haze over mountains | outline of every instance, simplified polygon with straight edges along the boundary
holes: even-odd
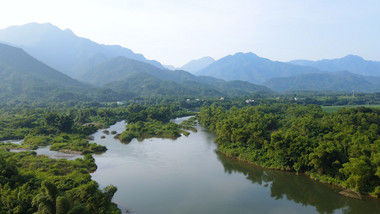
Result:
[[[46,98],[54,93],[79,90],[90,87],[89,86],[71,78],[33,58],[24,51],[22,49],[13,47],[0,43],[0,100],[10,100],[16,97],[23,96],[24,98],[41,99]]]
[[[185,71],[171,71],[158,68],[152,65],[120,56],[107,61],[103,63],[95,69],[93,73],[89,73],[86,82],[92,83],[96,87],[78,81],[42,63],[31,56],[21,49],[0,43],[0,101],[19,100],[25,101],[38,100],[83,100],[114,101],[122,99],[129,99],[138,96],[153,96],[160,95],[183,96],[212,96],[210,97],[244,94],[248,95],[254,93],[271,93],[272,91],[263,86],[258,86],[250,83],[228,82],[209,77],[197,77]]]
[[[173,90],[171,94],[188,91],[191,95],[196,96],[196,92],[203,95],[212,96],[211,94],[226,95],[239,94],[237,93],[248,94],[252,92],[270,93],[270,90],[262,86],[258,86],[250,83],[237,87],[235,82],[228,82],[210,77],[198,77],[188,72],[180,70],[173,70],[161,69],[151,65],[124,57],[115,57],[99,65],[81,76],[81,80],[97,86],[103,86],[118,90],[128,90],[136,93],[141,90],[147,94],[146,88],[154,88],[147,85],[147,81],[153,85],[155,85],[157,90],[166,91],[164,94],[169,95],[167,91]],[[142,77],[145,77],[148,81],[144,80]],[[130,88],[135,85],[134,89]],[[124,83],[124,87],[120,85]],[[225,89],[229,87],[229,91]]]
[[[26,97],[39,95],[39,91],[45,90],[42,97],[54,96],[63,91],[71,93],[79,92],[86,97],[95,97],[99,100],[129,98],[139,96],[174,95],[181,96],[222,96],[245,95],[256,93],[272,93],[271,89],[279,92],[298,91],[310,91],[349,92],[353,90],[365,92],[380,92],[380,62],[364,60],[360,57],[351,55],[338,59],[316,61],[296,60],[289,62],[279,62],[260,57],[252,53],[238,53],[224,57],[216,61],[210,57],[205,57],[189,62],[178,70],[169,70],[156,61],[148,60],[142,55],[120,46],[100,45],[88,39],[78,37],[69,30],[62,30],[51,24],[41,24],[31,23],[21,26],[13,26],[0,31],[0,41],[12,46],[1,44],[0,65],[0,99],[10,98],[19,96]],[[22,47],[24,51],[11,46]],[[75,80],[65,75],[72,76]]]
[[[39,56],[40,53],[47,53],[56,56],[51,58],[59,64],[65,65],[69,62],[79,62],[75,68],[81,67],[80,72],[74,73],[81,82],[70,77],[32,57],[22,49],[1,43],[0,66],[0,100],[26,100],[60,99],[71,99],[76,97],[80,100],[89,100],[93,99],[103,101],[127,99],[139,96],[171,95],[178,96],[218,96],[239,95],[257,93],[272,93],[271,89],[249,83],[236,81],[228,82],[210,77],[198,77],[188,72],[179,70],[173,71],[165,69],[160,65],[147,60],[141,55],[132,55],[141,57],[137,60],[125,56],[107,57],[102,53],[97,52],[99,47],[106,47],[82,38],[78,38],[70,31],[62,31],[56,28],[54,32],[61,35],[51,34],[52,25],[43,23],[40,27],[42,31],[34,32],[34,36],[25,41],[20,38],[13,38],[12,42],[18,41],[24,48],[29,47],[29,51]],[[80,62],[80,57],[73,61],[64,57],[68,56],[58,51],[66,51],[71,54],[73,50],[66,50],[78,45],[84,48],[86,54],[81,55],[92,56],[88,59]],[[61,37],[66,38],[68,33],[73,39],[71,44],[68,40],[64,47],[58,48],[52,44],[48,49],[49,44]],[[89,49],[81,42],[93,44],[97,48]],[[25,25],[20,28],[29,28],[31,25]],[[51,63],[49,58],[44,58]],[[51,29],[47,32],[45,28]],[[31,24],[34,28],[36,24]]]
[[[184,65],[179,69],[183,70],[188,71],[192,73],[195,73],[203,69],[214,62],[216,60],[211,57],[207,56],[205,57],[201,57],[203,58],[193,60]]]
[[[215,61],[216,60],[211,57],[207,56],[199,59],[195,59],[178,68],[175,67],[171,65],[164,65],[164,67],[170,70],[183,70],[187,71],[191,73],[195,73],[200,70],[206,67]]]
[[[306,91],[336,92],[348,92],[352,91],[361,92],[380,92],[380,77],[369,76],[365,76],[354,74],[350,72],[344,71],[339,71],[337,72],[329,72],[306,74],[291,77],[273,78],[265,82],[264,85],[274,90],[287,92]]]
[[[348,55],[338,59],[326,59],[317,61],[303,60],[298,60],[290,61],[291,64],[313,67],[323,71],[328,71],[332,72],[339,71],[348,71],[356,74],[368,76],[380,76],[380,62],[376,61],[368,61],[359,56],[353,55]]]
[[[102,45],[85,38],[78,37],[70,29],[62,30],[49,23],[44,24],[31,23],[20,26],[12,26],[0,31],[0,42],[7,43],[13,46],[21,47],[32,56],[40,60],[46,64],[72,77],[76,77],[82,74],[82,72],[89,69],[93,66],[106,60],[118,56],[123,56],[140,61],[151,64],[160,68],[163,68],[159,62],[146,59],[143,55],[135,53],[129,49],[116,45]]]
[[[272,61],[268,59],[259,57],[255,54],[251,53],[236,53],[236,54],[227,56],[222,58],[199,71],[194,74],[198,75],[207,76],[211,76],[222,79],[227,80],[240,80],[247,81],[253,83],[259,84],[265,81],[275,77],[281,77],[294,76],[299,74],[312,73],[316,73],[320,72],[319,70],[314,68],[295,65],[287,63]]]
[[[258,84],[262,84],[276,91],[282,92],[299,91],[347,92],[354,90],[362,92],[380,92],[380,83],[377,77],[380,77],[380,62],[374,61],[368,61],[358,56],[350,55],[337,59],[316,61],[298,60],[292,61],[288,63],[273,61],[258,56],[252,53],[238,53],[225,57],[196,72],[197,75],[205,75],[228,80],[243,80]]]

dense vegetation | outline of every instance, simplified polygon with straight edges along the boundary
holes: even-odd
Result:
[[[78,38],[72,33],[64,34],[62,42],[48,39],[36,46],[20,45],[41,57],[47,53],[41,49],[54,50],[48,58],[49,64],[71,75],[87,72],[81,79],[98,86],[93,86],[77,81],[34,58],[20,48],[0,44],[0,141],[15,139],[23,140],[21,145],[0,142],[0,213],[121,213],[111,201],[117,189],[113,185],[99,191],[99,184],[91,180],[90,172],[94,171],[97,167],[91,153],[104,152],[106,147],[89,142],[88,136],[98,129],[125,119],[128,123],[127,129],[117,137],[126,143],[133,138],[152,137],[178,137],[189,129],[194,131],[194,118],[181,124],[171,123],[169,119],[192,114],[182,109],[198,111],[203,107],[199,115],[200,122],[217,133],[220,151],[228,155],[269,167],[308,173],[314,178],[380,197],[380,191],[380,115],[379,111],[365,108],[343,109],[329,115],[316,106],[303,106],[293,104],[347,105],[380,104],[380,93],[368,94],[327,94],[304,91],[298,94],[279,95],[265,87],[242,81],[225,81],[209,77],[198,77],[184,71],[167,71],[157,62],[147,60],[142,56],[120,47],[103,46]],[[251,54],[239,54],[228,56],[201,72],[232,80],[250,78],[251,82],[264,81],[274,75],[280,76],[297,73],[313,73],[316,69],[269,61]],[[37,155],[31,150],[12,154],[11,149],[34,150],[41,146],[50,146],[51,150],[84,154],[83,158],[70,161],[54,159]],[[379,78],[359,78],[342,72],[341,74],[357,84],[361,79],[360,91],[378,91]],[[48,24],[43,26],[44,30],[31,30],[34,32],[63,35],[61,30]],[[338,76],[334,81],[334,88],[339,82],[343,92],[347,90],[347,81]],[[308,84],[309,88],[296,88],[313,91],[319,85],[315,81]],[[25,35],[30,38],[31,29],[41,28],[38,24],[31,24]],[[235,77],[220,74],[228,70],[236,70]],[[65,49],[69,50],[63,58],[57,57]],[[241,71],[253,71],[248,75]],[[261,69],[269,72],[256,72]],[[12,35],[9,39],[18,39]],[[100,53],[93,53],[95,49]],[[274,84],[279,87],[284,85]]]
[[[4,110],[4,113],[0,115],[0,140],[19,139],[24,139],[21,146],[0,143],[0,147],[23,149],[35,149],[39,146],[44,146],[51,145],[50,150],[58,150],[66,152],[93,153],[106,151],[106,147],[88,142],[87,137],[101,127],[110,125],[124,118],[126,114],[125,110],[121,108],[72,108],[68,109],[55,109],[55,111],[51,111],[47,109],[22,109]]]
[[[129,105],[127,109],[128,115],[126,118],[127,123],[126,130],[121,133],[122,134],[115,136],[122,142],[128,143],[134,138],[140,139],[152,137],[173,138],[181,137],[181,133],[188,135],[189,133],[180,129],[191,129],[191,125],[179,125],[169,121],[169,119],[174,117],[191,115],[193,113],[185,111],[181,111],[173,106],[169,106],[171,107],[156,105],[147,107],[142,105]]]
[[[19,139],[24,139],[21,145],[9,143],[0,143],[0,213],[121,213],[117,206],[110,201],[117,189],[113,186],[107,187],[103,190],[99,190],[99,185],[91,179],[89,172],[95,171],[97,167],[92,156],[85,153],[104,152],[106,147],[93,143],[89,143],[87,137],[99,128],[107,126],[125,118],[127,111],[123,108],[56,108],[52,107],[41,109],[40,108],[25,108],[0,109],[0,140]],[[11,149],[34,149],[51,144],[50,150],[59,150],[65,152],[73,152],[86,154],[83,159],[78,158],[72,161],[55,159],[51,159],[45,156],[38,156],[33,151],[14,153],[7,151]]]
[[[203,107],[198,116],[200,123],[216,133],[220,151],[230,156],[268,167],[273,168],[307,173],[316,179],[340,185],[362,193],[367,193],[380,198],[380,111],[364,107],[345,109],[341,109],[335,113],[325,113],[320,107],[312,105],[305,106],[290,104],[275,104],[273,105],[264,105],[240,108],[233,107],[229,110],[220,106]]]
[[[171,118],[194,114],[185,109],[197,111],[203,107],[199,115],[199,121],[205,126],[216,132],[218,136],[219,148],[223,153],[269,167],[308,173],[315,178],[348,187],[361,192],[379,196],[379,144],[378,140],[380,120],[378,111],[365,108],[344,109],[332,114],[326,113],[316,106],[304,106],[293,104],[299,102],[324,102],[330,98],[316,96],[311,99],[293,100],[294,96],[270,97],[257,96],[219,99],[177,98],[173,97],[137,98],[128,102],[124,105],[92,102],[86,103],[78,103],[73,107],[52,103],[40,108],[32,105],[19,104],[12,108],[6,104],[0,108],[0,141],[12,139],[24,139],[23,144],[0,143],[0,169],[1,213],[31,213],[35,212],[62,213],[117,213],[121,212],[110,202],[116,188],[112,186],[100,191],[98,184],[91,180],[89,172],[96,170],[94,160],[89,153],[105,151],[105,147],[93,143],[89,143],[87,137],[98,129],[124,119],[129,123],[126,131],[120,134],[120,140],[144,137],[174,137],[189,133],[183,130],[194,130],[195,120],[191,119],[180,124],[169,123]],[[72,161],[52,159],[37,155],[32,151],[12,153],[8,149],[33,149],[50,144],[50,149],[68,152],[77,152],[85,154],[84,158]],[[337,99],[354,100],[350,96]],[[255,102],[246,102],[248,98]]]
[[[180,135],[181,131],[178,124],[172,123],[171,122],[167,123],[163,123],[162,121],[152,120],[144,122],[140,121],[134,123],[130,123],[126,126],[126,130],[121,133],[118,137],[118,139],[122,142],[128,143],[134,138],[142,139],[147,138],[153,137],[170,138],[176,138],[182,136]]]
[[[60,159],[53,159],[43,156],[36,156],[34,152],[11,153],[0,149],[0,213],[17,213],[21,214],[38,213],[47,213],[52,214],[59,213],[64,214],[68,213],[73,214],[94,213],[92,214],[105,213],[121,213],[115,204],[111,202],[113,196],[117,189],[111,185],[99,191],[99,186],[96,182],[91,180],[91,176],[87,173],[96,169],[95,161],[91,155],[85,155],[83,159],[78,159],[71,161]]]
[[[65,108],[56,107],[52,104],[45,108],[33,108],[28,106],[13,108],[0,108],[0,140],[23,139],[22,145],[0,142],[0,213],[121,213],[117,206],[110,201],[117,189],[113,185],[99,191],[99,185],[91,179],[89,172],[95,171],[97,167],[93,158],[89,153],[106,151],[106,147],[88,141],[88,136],[100,128],[106,127],[116,122],[124,119],[133,124],[138,124],[142,123],[148,126],[150,131],[155,130],[152,135],[165,137],[173,135],[178,136],[186,131],[181,130],[182,126],[168,121],[172,118],[193,114],[182,108],[179,103],[164,104],[162,100],[141,100],[142,104],[131,104],[127,106],[110,105],[113,107],[86,107],[93,104],[85,104],[80,106]],[[49,145],[51,150],[57,150],[65,152],[72,152],[85,154],[83,159],[78,158],[72,161],[55,159],[51,159],[45,156],[38,156],[34,151],[27,151],[14,153],[9,151],[10,149],[29,150]]]

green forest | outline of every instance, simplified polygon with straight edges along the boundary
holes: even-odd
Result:
[[[362,207],[354,205],[355,213],[365,212],[364,205],[376,211],[380,192],[380,64],[373,55],[371,61],[355,55],[317,61],[288,58],[289,62],[273,61],[250,52],[244,41],[228,44],[234,51],[233,45],[243,45],[246,52],[231,53],[216,60],[207,55],[181,66],[177,63],[194,55],[189,45],[176,45],[176,51],[188,49],[186,54],[170,57],[169,37],[160,40],[160,45],[127,29],[140,29],[139,20],[147,28],[150,21],[143,8],[152,4],[139,3],[130,7],[118,7],[116,2],[104,8],[98,1],[92,11],[73,10],[88,21],[100,9],[104,18],[107,10],[117,9],[115,15],[126,17],[120,22],[107,22],[108,30],[99,30],[103,22],[90,26],[92,22],[86,22],[89,27],[96,27],[99,35],[108,43],[101,34],[121,27],[116,25],[128,21],[135,23],[112,37],[131,41],[110,45],[97,43],[88,38],[80,37],[70,30],[68,21],[76,20],[75,13],[67,14],[75,6],[56,7],[63,15],[67,26],[56,26],[48,22],[43,24],[34,22],[20,26],[13,25],[0,30],[0,214],[102,214],[141,213],[251,213],[252,204],[256,213],[270,212],[268,208],[277,200],[282,212],[297,212],[299,207],[316,210],[321,213],[350,213],[350,203],[343,199],[356,200],[349,192],[361,199]],[[188,4],[181,5],[180,11],[165,4],[163,13],[158,11],[162,5],[157,3],[154,8],[158,18],[181,15],[182,19],[168,19],[163,22],[156,21],[152,32],[178,34],[186,32],[187,24],[168,32],[158,24],[199,21],[209,25],[213,23],[202,18],[203,13],[211,8],[216,12],[220,9],[201,2],[188,10]],[[324,194],[313,194],[319,187],[312,187],[298,196],[299,189],[306,188],[303,183],[279,182],[282,178],[267,179],[264,171],[249,176],[253,164],[269,171],[293,176],[304,175],[304,179],[315,185],[325,186],[331,198],[323,198],[323,207],[318,202]],[[260,11],[278,4],[260,4],[259,13],[234,13],[243,16],[216,24],[238,27],[233,21],[241,22],[246,14],[256,14],[258,19],[264,14],[268,22],[276,21],[282,14],[273,17]],[[120,45],[132,44],[134,38],[154,48],[148,57]],[[51,15],[60,15],[37,3],[31,3],[25,12],[36,13],[34,6]],[[194,34],[188,34],[183,42],[212,32],[212,27]],[[4,24],[12,22],[12,15],[18,16],[22,13],[6,9]],[[309,6],[305,3],[295,9],[311,9],[311,19],[322,8]],[[268,188],[262,192],[244,185],[246,180]],[[240,8],[227,5],[227,11],[221,11],[222,16]],[[162,64],[152,58],[164,59],[166,53],[167,61],[176,65]],[[260,198],[267,192],[271,201],[255,198],[257,192]],[[128,17],[144,14],[144,18],[132,20]],[[359,8],[362,15],[367,13],[362,2]],[[339,206],[330,206],[330,199],[336,200]],[[152,208],[154,212],[142,212],[140,208]],[[271,31],[272,39],[281,35]],[[289,29],[297,28],[292,14],[293,23]],[[194,8],[197,16],[189,15]],[[358,24],[363,19],[358,19],[352,24]],[[339,11],[338,18],[346,13]],[[234,168],[230,165],[246,165]],[[317,24],[321,17],[316,16]],[[251,6],[245,2],[244,7]]]
[[[188,135],[191,134],[183,129],[188,129],[194,130],[194,128],[185,121],[183,124],[178,124],[168,121],[172,118],[177,118],[175,117],[194,115],[194,113],[188,111],[180,110],[172,105],[171,107],[156,105],[147,107],[142,105],[129,105],[127,109],[128,114],[126,120],[128,123],[125,130],[121,134],[116,136],[121,142],[128,143],[134,138],[142,139],[147,138],[153,137],[170,138],[177,138],[181,136],[181,134]]]
[[[169,104],[164,104],[160,101],[150,99],[141,102],[144,104],[129,103],[122,106],[105,104],[99,104],[99,107],[87,107],[94,104],[85,104],[74,107],[56,107],[53,102],[49,107],[44,108],[27,106],[21,107],[0,109],[0,208],[0,213],[57,213],[61,214],[90,213],[122,213],[118,206],[111,201],[118,187],[110,185],[101,190],[97,183],[91,179],[90,173],[98,169],[91,154],[104,152],[108,149],[104,146],[89,142],[88,136],[100,129],[111,125],[118,121],[125,120],[129,122],[128,127],[144,124],[148,129],[140,129],[138,133],[134,133],[137,137],[144,136],[179,137],[181,133],[188,134],[183,128],[192,128],[190,123],[180,125],[170,122],[170,118],[195,114],[181,107],[177,101]],[[83,154],[83,158],[77,158],[76,160],[52,159],[46,156],[37,155],[33,150],[43,146],[50,146],[49,149],[68,153]],[[24,139],[20,145],[9,142],[1,142],[14,139]],[[126,132],[125,130],[120,137],[121,141]],[[11,150],[18,150],[21,152],[11,152]]]
[[[380,197],[380,110],[362,107],[341,109],[334,113],[326,113],[319,106],[313,105],[278,104],[262,105],[241,108],[233,107],[229,109],[216,105],[204,106],[198,115],[199,122],[216,134],[219,151],[229,156],[263,166],[276,169],[306,173],[315,179],[345,187],[361,193],[369,194],[375,197]]]
[[[95,171],[97,167],[91,153],[97,153],[107,151],[106,147],[93,143],[89,143],[87,137],[99,128],[105,127],[125,118],[126,112],[125,108],[52,108],[23,108],[1,109],[0,120],[0,140],[19,139],[24,139],[21,145],[0,142],[0,213],[59,213],[63,214],[70,213],[121,213],[117,205],[111,202],[113,196],[117,188],[111,185],[101,190],[96,182],[92,180],[89,173]],[[50,145],[50,150],[56,150],[71,153],[85,154],[83,158],[77,158],[76,160],[52,159],[45,156],[38,155],[30,149]],[[10,152],[10,148],[23,151],[24,152]]]
[[[165,137],[174,138],[191,133],[185,130],[198,131],[194,128],[196,118],[201,124],[217,135],[218,150],[228,156],[270,168],[305,173],[317,180],[342,186],[364,194],[380,197],[380,110],[366,107],[336,108],[327,111],[317,105],[295,103],[293,99],[284,97],[280,99],[258,96],[253,103],[245,102],[248,97],[217,99],[205,99],[201,100],[180,98],[139,98],[120,105],[109,103],[79,103],[74,106],[51,103],[45,106],[21,105],[11,107],[5,106],[0,109],[0,142],[0,162],[0,213],[121,213],[120,209],[111,200],[118,187],[110,185],[102,190],[89,174],[97,169],[92,153],[106,152],[107,148],[94,142],[90,143],[89,135],[124,119],[128,124],[125,131],[115,136],[127,143],[134,138],[141,139],[149,137]],[[80,154],[84,157],[75,160],[53,159],[38,155],[33,151],[42,146],[50,146],[50,150]],[[197,114],[181,124],[172,123],[170,119]],[[15,139],[24,139],[20,145],[4,141]],[[21,150],[21,152],[10,152],[14,150]]]

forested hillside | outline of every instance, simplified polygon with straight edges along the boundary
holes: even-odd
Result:
[[[371,93],[380,91],[380,77],[370,76],[364,76],[345,71],[340,71],[338,72],[329,72],[308,74],[304,74],[290,77],[274,78],[269,80],[264,83],[264,85],[276,91],[283,92],[309,91],[320,92],[331,92],[329,93],[338,92],[364,92]]]
[[[10,46],[4,44],[0,44],[0,99],[1,101],[17,99],[20,100],[34,101],[51,98],[52,96],[73,92],[87,88],[88,86],[61,73],[33,58],[21,49]]]
[[[172,70],[161,69],[146,63],[141,62],[123,57],[115,57],[105,62],[90,70],[81,77],[81,80],[95,85],[110,88],[121,93],[129,92],[139,96],[154,96],[158,95],[185,96],[211,97],[224,96],[249,95],[250,94],[261,93],[265,94],[273,92],[264,86],[257,85],[243,81],[226,81],[210,77],[198,77],[188,72],[180,70],[170,71]]]
[[[118,93],[109,89],[97,88],[73,79],[66,75],[44,64],[31,56],[21,49],[0,43],[0,101],[4,103],[11,103],[16,104],[21,102],[34,103],[61,102],[66,102],[66,104],[71,101],[77,102],[80,101],[112,101],[129,99],[133,96],[130,92]]]

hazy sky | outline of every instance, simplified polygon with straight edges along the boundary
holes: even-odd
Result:
[[[285,61],[302,58],[307,59],[337,58],[350,54],[355,54],[371,60],[380,60],[380,0],[374,0],[67,0],[63,1],[47,0],[0,0],[0,29],[13,25],[20,25],[32,22],[44,23],[49,22],[63,29],[69,28],[77,35],[104,44],[119,44],[136,52],[144,54],[147,58],[157,60],[164,64],[180,66],[192,59],[208,56],[218,59],[224,56],[238,52],[253,52],[261,56],[274,60]]]

